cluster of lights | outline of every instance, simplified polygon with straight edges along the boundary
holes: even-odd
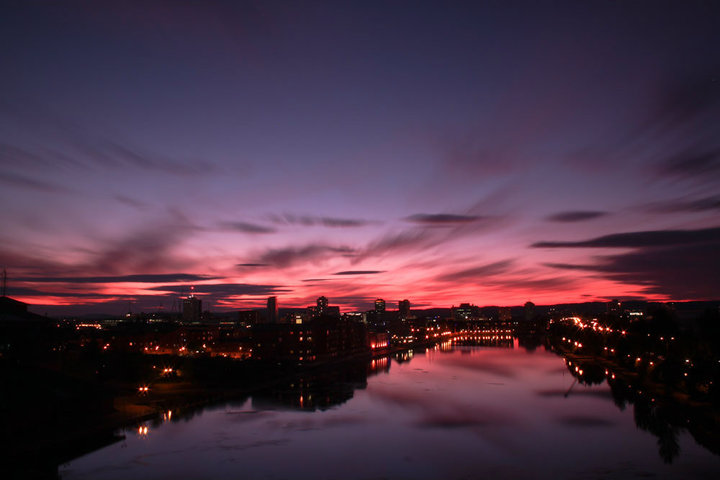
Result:
[[[455,337],[455,340],[464,341],[489,340],[512,340],[512,335],[481,335],[477,334],[475,335]]]
[[[610,379],[614,379],[616,378],[615,374],[610,371],[607,369],[606,368],[605,373],[606,377]]]
[[[578,348],[582,348],[583,346],[581,342],[575,341],[569,338],[563,337],[562,336],[562,341],[566,342]]]
[[[642,356],[636,356],[633,363],[637,366],[641,365],[643,362],[647,362],[648,367],[655,367],[656,365],[655,361],[649,359],[645,360]],[[582,348],[582,343],[578,342],[566,337],[562,337],[562,341],[566,342],[579,348]],[[616,374],[605,368],[605,376],[609,379],[616,379]],[[687,370],[695,366],[690,358],[686,358],[684,362]],[[663,336],[658,336],[658,339],[662,341],[674,341],[676,337],[670,337],[667,339]],[[583,371],[579,366],[575,366],[573,370],[582,376]],[[614,354],[616,349],[610,348],[604,346],[604,351]],[[576,316],[573,320],[577,320],[576,324],[581,328],[586,328]],[[656,355],[652,353],[648,353],[645,357],[654,358]],[[567,366],[572,366],[572,362],[566,359]],[[631,354],[627,354],[626,358],[631,359],[633,358]],[[687,371],[683,373],[684,378],[689,376]],[[622,336],[626,334],[626,331],[621,331]],[[598,327],[598,330],[602,331],[604,327]],[[637,390],[638,394],[642,394],[642,390]],[[612,330],[606,329],[605,330],[613,332]],[[651,401],[655,402],[654,397]],[[652,335],[648,334],[649,338]],[[633,386],[629,385],[630,389]]]
[[[607,326],[604,326],[598,323],[597,319],[594,319],[589,322],[585,322],[579,317],[566,317],[559,320],[562,322],[567,322],[572,324],[580,329],[591,329],[596,332],[605,333],[613,333],[617,332],[617,331]],[[626,335],[626,330],[620,331],[621,335]]]
[[[76,324],[76,330],[78,330],[81,328],[91,328],[99,330],[102,329],[102,325],[98,323],[80,323]]]
[[[382,357],[377,359],[373,359],[371,362],[371,370],[382,369],[386,368],[388,364],[388,357]]]

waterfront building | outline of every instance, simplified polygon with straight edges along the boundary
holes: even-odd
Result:
[[[292,365],[321,362],[353,355],[369,352],[367,329],[364,324],[350,320],[344,320],[326,317],[319,317],[302,324],[262,324],[254,326],[252,330],[252,357],[257,360],[268,361]]]
[[[388,333],[384,332],[369,332],[368,335],[368,343],[371,349],[374,350],[388,348],[389,344],[389,337]]]

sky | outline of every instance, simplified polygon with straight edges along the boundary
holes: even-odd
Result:
[[[378,296],[393,304],[407,297],[414,308],[447,307],[464,302],[485,305],[547,304],[621,299],[694,300],[720,299],[720,3],[711,1],[467,2],[391,1],[151,1],[4,2],[0,25],[0,266],[8,271],[8,296],[30,303],[34,312],[56,314],[172,310],[180,297],[194,291],[208,309],[218,311],[261,307],[273,295],[281,307],[304,307],[323,294],[344,310],[366,310]]]

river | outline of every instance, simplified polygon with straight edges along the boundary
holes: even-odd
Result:
[[[61,479],[195,479],[220,478],[269,479],[388,479],[563,478],[574,479],[619,478],[719,478],[720,457],[698,443],[687,430],[675,427],[662,434],[639,418],[636,406],[619,402],[606,382],[589,386],[578,381],[563,358],[541,347],[527,350],[511,339],[491,347],[445,345],[325,370],[248,397],[188,412],[170,411],[157,421],[140,424],[124,431],[125,439],[60,466]]]

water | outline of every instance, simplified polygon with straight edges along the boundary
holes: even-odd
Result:
[[[560,478],[583,479],[612,478],[719,478],[720,457],[701,447],[685,429],[673,429],[670,450],[679,447],[667,464],[667,441],[637,427],[632,404],[622,410],[614,403],[608,383],[588,387],[577,382],[561,357],[540,348],[530,353],[514,343],[506,346],[515,348],[446,346],[391,359],[379,359],[368,365],[347,365],[243,399],[193,412],[169,412],[160,422],[143,424],[125,431],[126,439],[64,465],[59,469],[62,479],[168,479],[241,478],[264,479],[389,479]]]

